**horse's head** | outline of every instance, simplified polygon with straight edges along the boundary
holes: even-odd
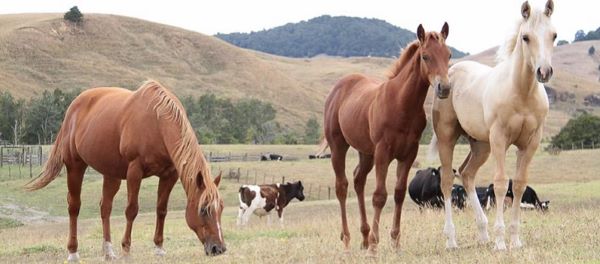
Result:
[[[224,208],[224,204],[216,189],[221,181],[221,174],[214,179],[214,182],[208,182],[214,185],[207,188],[203,180],[201,173],[198,173],[196,183],[198,190],[197,192],[199,199],[192,199],[188,201],[188,206],[186,212],[186,220],[189,226],[195,233],[204,246],[205,253],[208,255],[219,255],[226,251],[221,225],[221,216]],[[207,193],[212,192],[212,194]]]
[[[523,20],[520,25],[518,36],[523,55],[529,67],[535,72],[537,80],[542,83],[548,82],[552,76],[553,72],[551,61],[554,43],[557,37],[557,33],[551,21],[551,17],[554,7],[552,0],[547,0],[544,11],[536,10],[532,11],[532,9],[527,1],[522,4],[521,13]]]
[[[421,62],[421,74],[426,77],[429,82],[434,88],[438,97],[441,99],[448,98],[450,91],[450,85],[448,75],[448,67],[451,53],[445,42],[449,33],[449,26],[445,22],[440,33],[434,32],[430,32],[426,33],[422,25],[418,25],[417,34],[420,46],[419,50],[419,54]]]

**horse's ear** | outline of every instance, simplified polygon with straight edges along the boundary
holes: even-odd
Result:
[[[214,179],[214,182],[215,186],[219,187],[217,186],[219,186],[222,174],[222,171],[220,171],[218,176]]]
[[[417,36],[420,42],[423,43],[424,43],[425,39],[425,31],[422,25],[423,24],[419,24],[419,25],[417,29]]]
[[[548,17],[550,17],[552,15],[554,7],[553,0],[548,0],[546,4],[544,14]]]
[[[441,33],[444,39],[447,39],[449,32],[449,26],[447,22],[445,22],[442,28]]]
[[[528,19],[530,15],[531,9],[530,5],[529,5],[528,1],[526,1],[522,4],[521,9],[521,13],[524,19]]]

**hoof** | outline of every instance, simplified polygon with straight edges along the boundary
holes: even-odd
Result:
[[[370,246],[367,251],[366,256],[369,258],[375,258],[379,255],[378,254],[377,250],[375,246]]]
[[[113,261],[117,259],[117,256],[113,253],[109,254],[105,254],[104,256],[104,260],[107,261]]]
[[[76,253],[69,253],[67,260],[68,263],[79,263],[80,259],[78,252],[74,252]]]
[[[165,256],[166,254],[166,250],[165,252],[164,248],[156,246],[154,252],[155,255],[161,257]]]
[[[502,242],[497,242],[494,248],[494,250],[499,251],[506,251],[507,249],[505,244],[502,240]]]
[[[517,238],[516,240],[511,241],[511,249],[519,249],[523,247],[523,245],[521,241]]]
[[[486,244],[491,241],[490,240],[489,236],[486,232],[485,235],[480,236],[479,239],[478,243],[481,245]]]
[[[458,246],[455,240],[448,240],[446,244],[446,249],[449,250],[453,250],[458,248]]]

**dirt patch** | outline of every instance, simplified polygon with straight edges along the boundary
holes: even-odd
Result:
[[[65,217],[50,216],[48,212],[42,211],[22,205],[15,203],[12,199],[8,199],[0,202],[0,218],[12,219],[24,224],[35,224],[57,222],[64,222],[68,219]]]

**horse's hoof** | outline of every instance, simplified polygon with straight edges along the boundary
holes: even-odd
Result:
[[[161,257],[165,256],[166,255],[166,251],[161,247],[155,247],[155,255]]]
[[[78,253],[79,252],[74,252],[76,253],[69,253],[67,260],[68,263],[79,263],[80,261],[80,257]]]
[[[490,240],[490,239],[487,233],[483,236],[480,236],[478,243],[481,245],[486,244],[491,241]]]
[[[449,250],[453,250],[458,248],[458,246],[456,242],[457,241],[452,240],[448,240],[446,244],[446,249]]]
[[[372,246],[370,246],[367,251],[366,256],[370,258],[375,258],[379,255],[378,254],[376,247]]]
[[[111,254],[105,254],[104,256],[104,260],[107,261],[113,261],[117,259],[117,256],[113,253]]]
[[[506,246],[504,242],[497,242],[494,248],[494,250],[499,251],[505,251],[507,250]]]
[[[523,247],[523,245],[521,241],[519,240],[521,239],[517,239],[512,241],[511,242],[511,249],[519,249]]]

